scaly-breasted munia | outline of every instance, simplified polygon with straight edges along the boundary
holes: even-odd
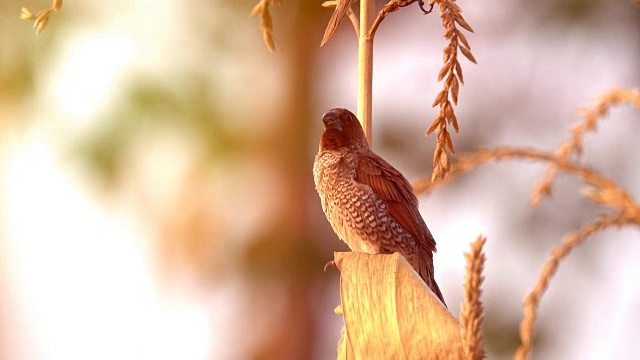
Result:
[[[348,110],[336,108],[325,113],[322,118],[324,129],[313,167],[315,185],[321,200],[323,211],[336,234],[354,251],[375,254],[398,252],[405,257],[427,285],[444,304],[444,299],[434,278],[433,254],[436,250],[436,244],[433,237],[418,210],[418,201],[408,180],[390,164],[370,150],[362,128],[356,116]]]

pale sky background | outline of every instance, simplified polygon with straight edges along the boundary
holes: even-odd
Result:
[[[47,48],[46,64],[37,68],[36,92],[26,107],[1,113],[2,118],[26,118],[31,125],[4,129],[0,146],[0,315],[0,359],[243,359],[257,340],[244,337],[245,332],[268,333],[268,321],[248,328],[243,308],[249,296],[241,277],[229,276],[212,287],[204,289],[186,275],[162,282],[153,241],[156,229],[136,212],[134,185],[108,199],[98,193],[80,167],[68,158],[68,144],[99,124],[97,115],[119,99],[123,83],[137,72],[160,76],[177,64],[196,66],[228,66],[229,98],[241,98],[236,79],[255,78],[258,86],[274,85],[267,97],[278,100],[279,54],[269,55],[263,47],[256,18],[237,19],[247,30],[237,35],[238,47],[251,50],[268,74],[261,78],[237,64],[209,64],[191,39],[189,18],[197,9],[187,9],[178,1],[101,1],[65,2],[61,14],[55,14],[41,35],[36,36],[27,22],[16,28],[30,47],[44,46],[52,29],[60,26],[56,48]],[[600,3],[591,33],[577,26],[569,30],[545,23],[550,14],[522,13],[515,2],[501,1],[482,3],[460,1],[467,20],[477,31],[468,37],[479,65],[464,62],[465,80],[457,113],[463,133],[453,138],[454,143],[491,131],[483,127],[501,124],[502,130],[475,148],[507,144],[552,148],[569,135],[570,125],[580,119],[574,109],[590,105],[599,94],[613,86],[638,87],[640,9]],[[438,242],[436,276],[454,315],[458,315],[464,269],[463,253],[480,233],[488,236],[485,295],[508,313],[522,314],[520,303],[533,284],[547,254],[566,232],[586,223],[561,224],[552,239],[531,246],[539,250],[534,257],[522,257],[521,243],[510,243],[509,235],[538,231],[518,223],[503,223],[506,217],[542,217],[554,204],[552,199],[533,211],[527,205],[529,194],[544,167],[511,163],[484,167],[472,181],[460,179],[460,186],[443,189],[421,200],[423,213]],[[639,351],[640,297],[639,234],[637,229],[605,232],[575,251],[590,255],[564,261],[540,307],[538,325],[550,331],[546,350],[534,353],[534,359],[633,359]],[[392,14],[378,32],[374,86],[375,144],[384,144],[383,130],[398,126],[416,134],[405,146],[420,152],[428,165],[434,138],[421,136],[434,112],[425,110],[441,84],[435,82],[443,47],[436,17],[423,17],[416,11],[404,19]],[[587,136],[586,161],[619,182],[636,197],[640,196],[637,135],[640,130],[639,111],[626,109],[614,111],[594,135]],[[355,110],[355,43],[347,29],[343,28],[323,50],[321,62],[317,119],[327,107],[348,106]],[[163,196],[181,180],[162,164],[171,161],[173,169],[189,166],[190,152],[169,135],[155,153],[161,159],[141,161],[138,171],[157,180],[147,184],[158,197],[154,203],[164,204]],[[230,231],[240,234],[263,220],[270,208],[258,204],[242,221],[229,215]],[[327,349],[318,353],[319,359],[334,359],[341,319],[331,312],[327,316]],[[412,180],[428,172],[425,168],[403,166],[403,152],[379,150]],[[580,186],[563,179],[557,190],[575,195]],[[494,299],[498,286],[512,294],[508,299]],[[225,14],[220,4],[220,12],[209,14],[212,23]],[[296,10],[274,9],[292,17]],[[315,150],[320,122],[310,147]],[[274,317],[283,310],[273,303]],[[507,188],[512,193],[507,199],[500,193]],[[512,174],[509,181],[496,174]],[[411,114],[403,123],[395,119]],[[338,302],[337,292],[329,301]]]

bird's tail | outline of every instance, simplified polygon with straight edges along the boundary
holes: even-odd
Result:
[[[443,304],[446,308],[447,307],[442,294],[436,281],[435,282],[435,278],[431,277],[430,282],[426,282],[425,280],[426,283],[429,287],[440,300]]]
[[[418,259],[419,263],[417,267],[413,267],[417,269],[420,276],[426,284],[438,298],[442,302],[445,307],[447,307],[443,296],[435,279],[434,274],[434,270],[432,256],[433,253],[427,249],[425,249],[426,254],[422,254]]]

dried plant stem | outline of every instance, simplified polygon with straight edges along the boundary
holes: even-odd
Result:
[[[374,22],[375,0],[360,0],[360,22],[359,41],[358,64],[358,89],[357,116],[362,124],[368,142],[371,147],[372,144],[372,87],[373,65],[373,37],[369,35],[369,30]]]
[[[388,2],[390,3],[385,4],[385,5],[376,18],[370,30],[370,36],[373,38],[375,35],[379,26],[389,13],[396,11],[399,8],[393,6],[393,1]]]
[[[596,105],[590,109],[581,110],[584,120],[573,125],[571,137],[566,141],[560,145],[556,151],[556,155],[560,158],[568,161],[572,154],[580,154],[582,150],[583,137],[587,131],[595,131],[598,120],[603,118],[607,113],[609,108],[620,103],[628,103],[640,108],[640,91],[636,89],[613,88],[604,93],[596,102]],[[558,168],[553,163],[549,167],[543,178],[535,187],[531,201],[534,206],[539,204],[543,197],[550,195],[553,182],[557,174]]]
[[[359,21],[357,17],[351,8],[349,8],[347,12],[347,16],[348,16],[351,22],[355,32],[357,38],[358,37],[359,39],[360,35],[360,28]]]
[[[388,14],[396,11],[402,7],[405,7],[412,4],[418,0],[391,0],[387,3],[386,3],[379,13],[370,29],[369,37],[373,38],[378,28],[382,22]]]
[[[464,283],[464,303],[462,304],[460,316],[461,328],[461,336],[466,358],[472,360],[479,360],[485,358],[485,354],[482,344],[482,336],[480,329],[482,323],[484,319],[484,312],[483,305],[480,299],[482,292],[481,286],[484,280],[483,274],[485,260],[485,256],[483,252],[483,247],[486,241],[485,237],[481,236],[472,244],[470,253],[465,253],[465,257],[467,265]]]
[[[520,326],[520,332],[521,344],[516,353],[515,360],[523,360],[527,359],[531,349],[537,307],[542,296],[548,287],[550,280],[556,272],[561,261],[568,256],[572,250],[586,240],[589,236],[614,226],[620,226],[631,223],[622,213],[603,217],[577,231],[572,233],[565,237],[564,241],[550,253],[549,259],[543,268],[536,284],[534,288],[524,301],[524,316]]]
[[[611,201],[608,206],[617,209],[625,209],[625,213],[633,217],[640,219],[640,211],[632,196],[622,189],[614,182],[605,178],[594,170],[559,158],[555,155],[532,149],[521,149],[504,147],[490,150],[482,150],[463,156],[456,162],[447,178],[431,182],[430,179],[424,178],[420,179],[414,183],[414,189],[417,195],[434,187],[448,182],[457,176],[472,170],[483,164],[485,164],[495,161],[509,159],[518,159],[541,160],[551,162],[560,169],[574,174],[580,177],[586,182],[605,192]]]

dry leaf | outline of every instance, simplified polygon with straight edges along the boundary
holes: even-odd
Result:
[[[322,46],[331,38],[337,29],[344,19],[353,1],[354,0],[337,0],[335,5],[335,9],[330,19],[326,29],[322,40],[321,45]]]
[[[336,266],[341,270],[341,296],[344,314],[345,330],[338,349],[338,359],[368,359],[465,359],[460,336],[460,324],[424,283],[405,259],[397,253],[392,254],[376,255],[355,252],[335,253]]]

